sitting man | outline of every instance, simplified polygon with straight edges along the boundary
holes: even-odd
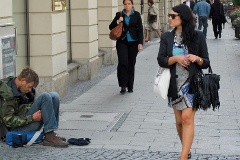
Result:
[[[8,130],[26,131],[35,131],[40,130],[43,126],[44,136],[43,145],[47,146],[60,147],[68,147],[68,143],[64,141],[64,139],[59,137],[54,131],[58,128],[59,118],[59,107],[60,103],[59,96],[56,92],[42,93],[35,101],[35,87],[37,87],[39,80],[37,73],[27,66],[17,77],[10,77],[0,80],[0,94],[1,98],[0,111],[0,117],[4,123]]]

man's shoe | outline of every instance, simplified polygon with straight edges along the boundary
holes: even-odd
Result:
[[[57,135],[56,133],[52,131],[53,132],[50,132],[46,133],[43,141],[43,145],[46,146],[50,146],[55,147],[64,148],[68,147],[68,143],[64,141],[58,136]]]
[[[59,137],[62,141],[66,141],[66,138],[64,137],[59,136],[55,133],[56,136]]]
[[[126,90],[126,87],[121,87],[121,91],[120,92],[121,94],[125,94]]]

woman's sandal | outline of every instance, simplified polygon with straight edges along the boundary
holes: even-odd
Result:
[[[188,157],[188,159],[191,159],[191,152],[189,152]]]

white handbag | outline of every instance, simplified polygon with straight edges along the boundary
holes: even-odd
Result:
[[[154,92],[158,94],[164,99],[166,99],[168,94],[168,92],[170,81],[171,74],[170,73],[170,69],[166,68],[159,67],[159,68],[156,74],[154,84]]]

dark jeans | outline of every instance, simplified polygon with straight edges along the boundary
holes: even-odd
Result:
[[[122,41],[123,40],[118,40],[116,46],[118,58],[117,74],[118,82],[120,87],[128,87],[128,89],[133,89],[134,79],[134,75],[135,69],[136,59],[138,52],[138,43],[137,41],[131,42],[127,42],[126,40]]]
[[[13,130],[26,131],[35,131],[40,130],[43,125],[44,127],[44,133],[45,133],[56,130],[58,128],[59,118],[59,108],[60,102],[59,95],[55,92],[52,92],[48,93],[42,93],[34,102],[29,110],[26,115],[33,115],[36,111],[41,110],[42,116],[42,121],[38,121],[38,122],[35,121],[28,124],[24,126],[16,128],[16,129]]]
[[[200,16],[198,17],[199,21],[198,30],[202,30],[202,25],[203,27],[203,34],[205,35],[205,39],[207,36],[207,32],[208,22],[208,18],[204,16]]]

